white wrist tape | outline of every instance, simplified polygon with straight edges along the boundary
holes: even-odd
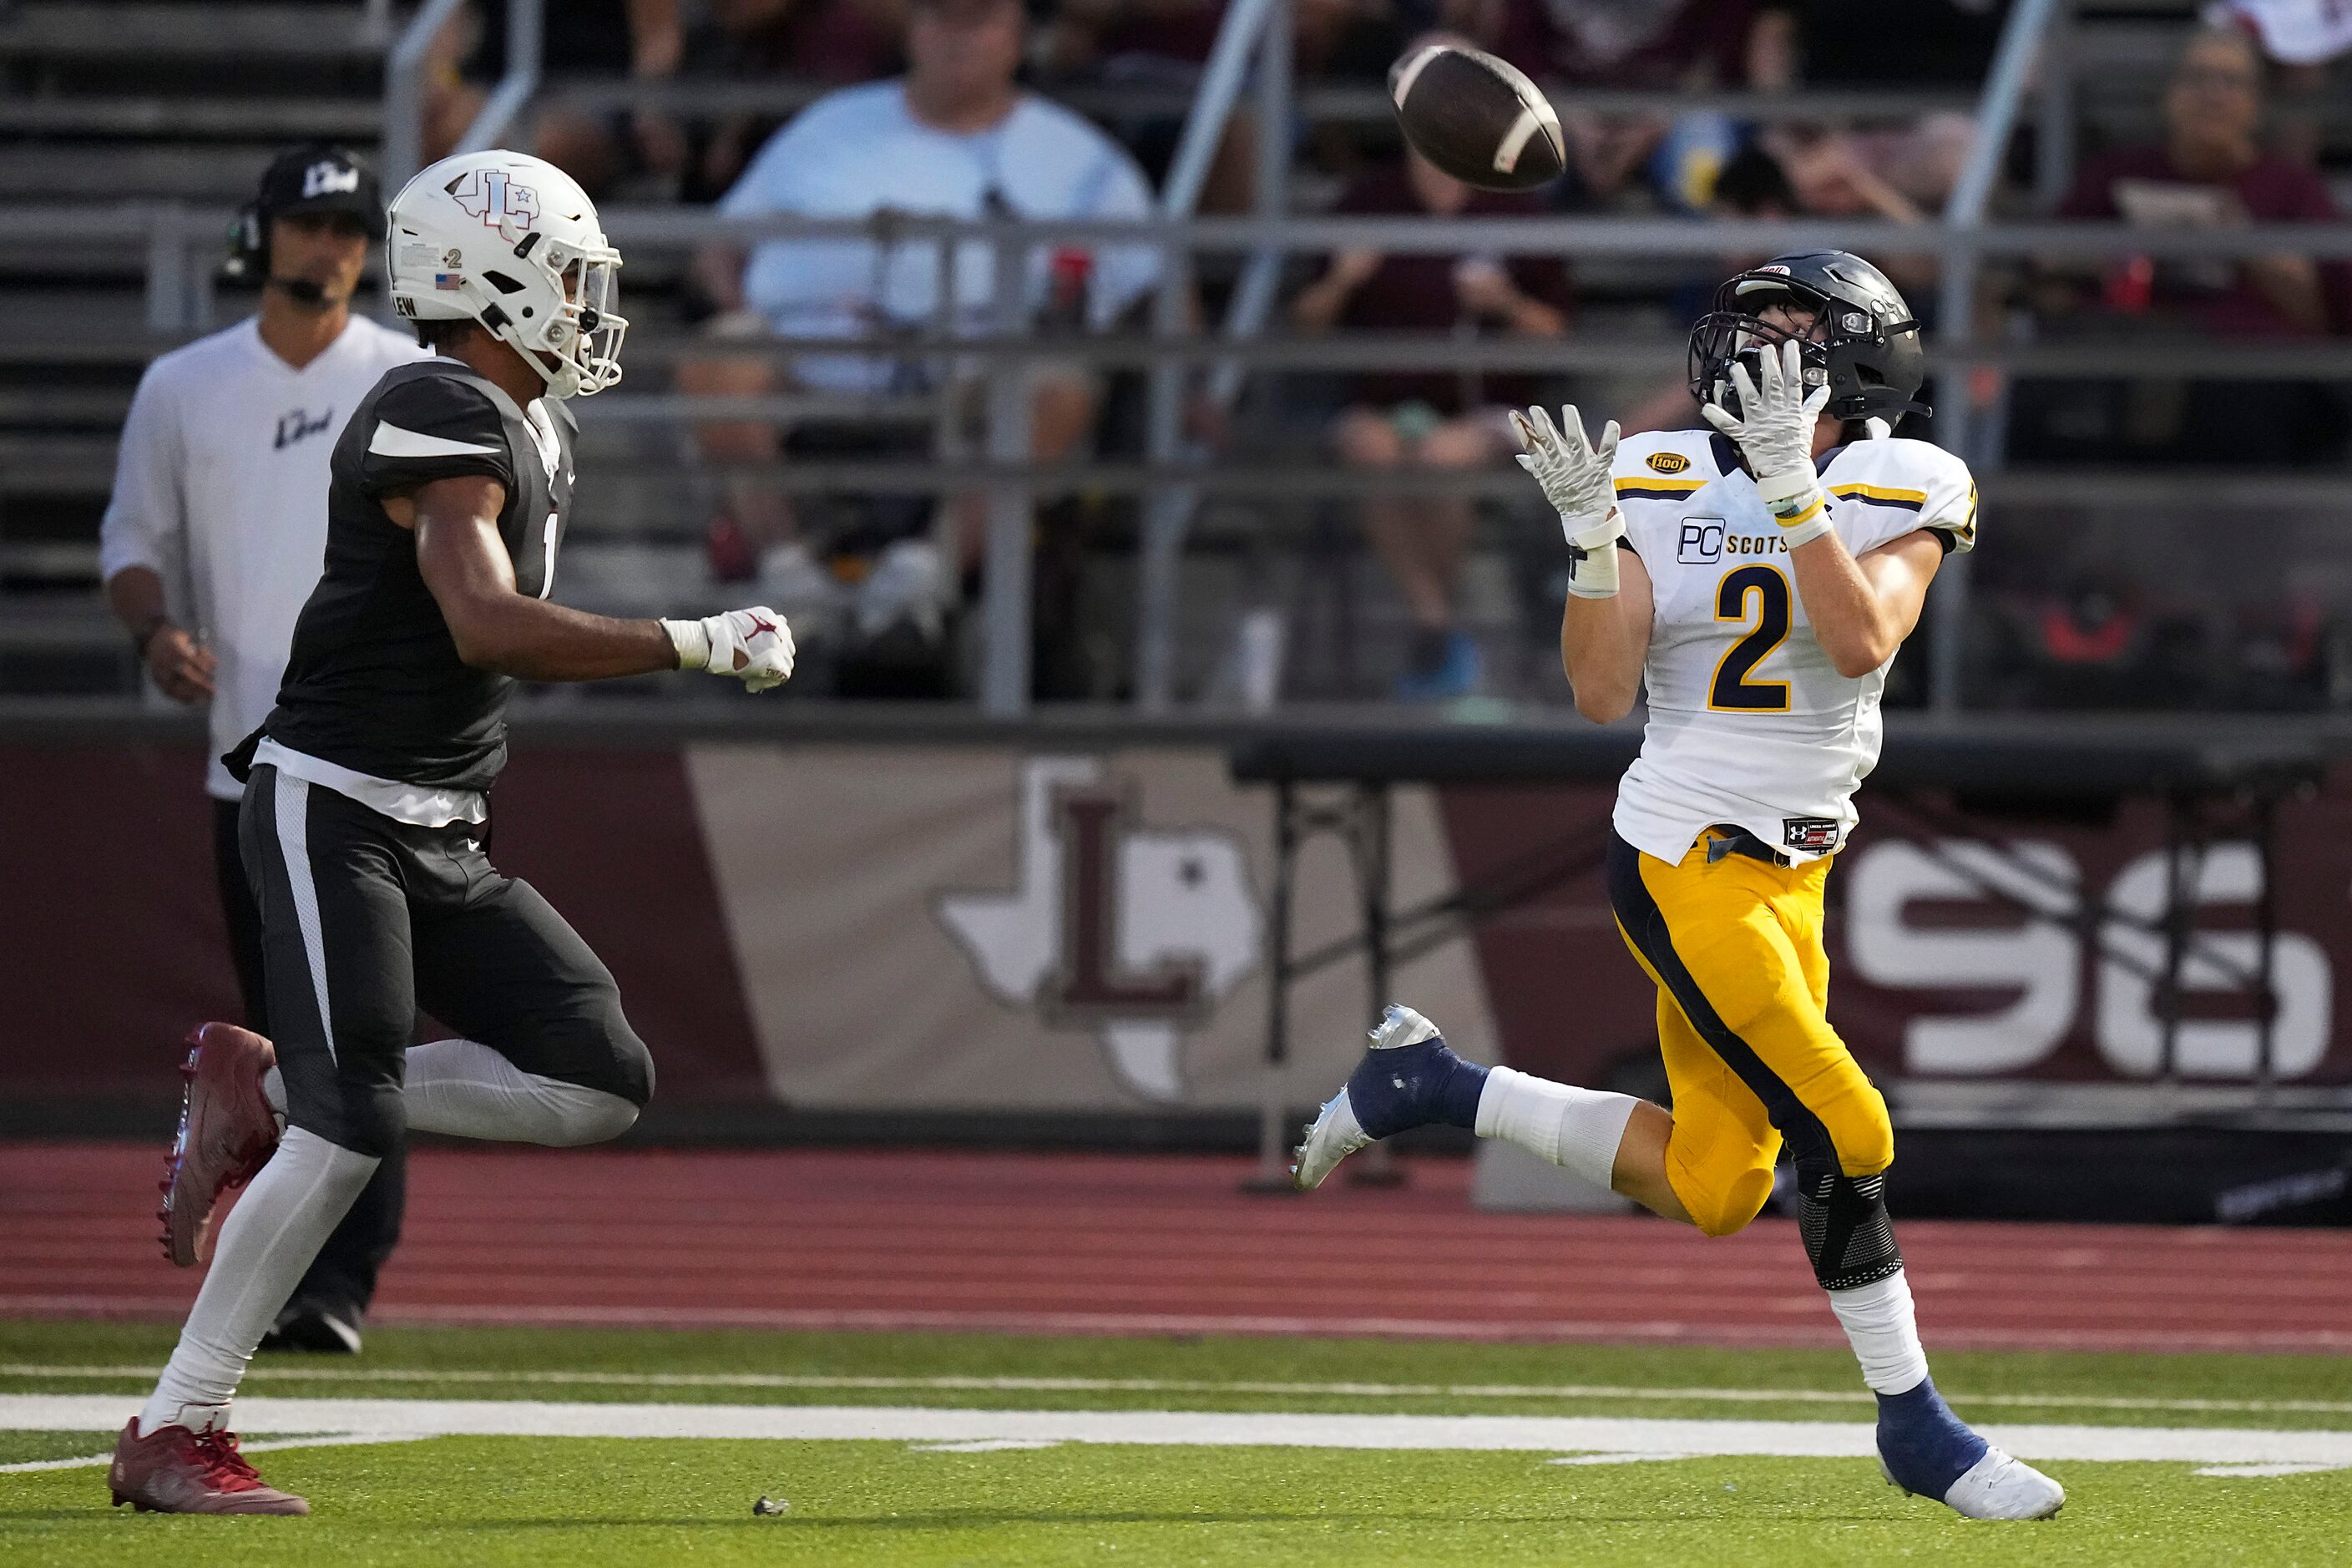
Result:
[[[1832,531],[1827,501],[1817,475],[1809,465],[1780,475],[1759,476],[1756,482],[1759,496],[1779,522],[1788,546],[1791,551]]]
[[[709,665],[711,646],[708,632],[702,621],[662,619],[659,624],[671,639],[677,651],[679,670],[705,669]]]
[[[1571,551],[1568,591],[1573,596],[1591,598],[1614,597],[1620,590],[1620,579],[1617,542],[1624,534],[1622,517],[1613,506],[1601,519],[1563,512],[1560,517],[1563,531]]]

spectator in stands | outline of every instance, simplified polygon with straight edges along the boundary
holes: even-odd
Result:
[[[1015,86],[1025,27],[1019,0],[915,0],[908,20],[906,77],[835,92],[810,107],[763,148],[719,207],[728,216],[781,214],[860,218],[888,212],[976,218],[999,213],[1030,218],[1144,218],[1152,209],[1150,192],[1130,157],[1093,124]],[[960,247],[949,280],[940,278],[936,244],[856,241],[765,241],[750,255],[717,247],[698,258],[697,276],[719,309],[709,334],[719,342],[777,336],[839,340],[846,347],[926,330],[940,317],[943,289],[952,331],[992,331],[993,258],[983,245]],[[1156,253],[1138,247],[1036,255],[1026,299],[1031,310],[1076,331],[1106,329],[1129,312],[1157,279]],[[943,376],[937,357],[847,352],[800,356],[789,379],[801,387],[856,397],[921,394],[979,403],[970,367]],[[737,484],[727,517],[714,531],[714,566],[748,573],[765,552],[764,572],[804,582],[808,551],[795,540],[792,508],[772,486]],[[1033,375],[1033,455],[1046,462],[1076,456],[1093,430],[1100,378],[1078,365],[1039,365]],[[679,384],[688,392],[757,396],[785,385],[767,356],[715,358],[680,367]],[[867,593],[936,593],[950,573],[929,542],[907,537],[890,542]],[[698,437],[708,457],[732,462],[774,462],[784,449],[776,426],[763,422],[706,426]],[[971,494],[951,504],[950,542],[961,564],[974,563],[984,530],[983,498]],[[898,617],[896,606],[866,605],[858,615],[866,631]],[[930,632],[920,605],[909,600],[905,612]]]
[[[1752,141],[1726,163],[1713,183],[1708,195],[1707,216],[1720,219],[1788,219],[1802,211],[1796,190],[1780,162]],[[1698,406],[1688,391],[1686,374],[1678,370],[1620,417],[1623,434],[1698,427]],[[1672,318],[1677,323],[1689,323],[1712,308],[1712,297],[1720,279],[1769,258],[1770,250],[1720,254],[1706,269],[1687,277],[1672,294]]]
[[[2316,173],[2263,152],[2258,139],[2263,110],[2263,62],[2257,47],[2241,33],[2205,30],[2194,35],[2181,55],[2165,98],[2166,139],[2161,142],[2118,149],[2088,161],[2059,210],[2063,217],[2125,221],[2147,226],[2231,227],[2251,223],[2335,222],[2338,215],[2325,182]],[[2344,267],[2319,265],[2305,255],[2284,253],[2231,263],[2168,262],[2144,268],[2126,262],[2130,276],[2147,284],[2146,308],[2179,310],[2217,334],[2315,335],[2341,328],[2352,303]],[[2109,289],[2110,303],[2134,308],[2141,301]]]
[[[1336,256],[1293,303],[1292,319],[1301,330],[1317,332],[1338,327],[1437,333],[1493,331],[1525,338],[1557,339],[1566,332],[1571,301],[1567,270],[1554,258],[1349,251]],[[1467,468],[1496,462],[1514,447],[1506,410],[1533,399],[1537,389],[1528,377],[1409,371],[1363,374],[1332,433],[1342,461],[1357,468]],[[1402,700],[1438,700],[1474,692],[1482,675],[1478,645],[1456,625],[1454,593],[1475,518],[1467,497],[1375,497],[1363,502],[1364,529],[1406,601],[1416,631],[1409,668],[1396,689]],[[1343,213],[1451,216],[1540,212],[1539,196],[1475,192],[1409,151],[1402,163],[1357,182],[1339,205]]]
[[[684,36],[677,0],[565,0],[544,7],[541,54],[542,80],[559,85],[567,78],[665,79],[678,68]],[[681,171],[686,147],[672,120],[657,111],[584,112],[558,104],[542,108],[530,119],[525,139],[532,151],[573,176],[593,197],[602,198],[617,182],[644,174],[673,181]],[[473,0],[436,41],[433,68],[439,85],[428,101],[425,160],[437,159],[455,148],[507,69],[508,15],[507,0]]]
[[[2059,210],[2063,217],[2125,221],[2138,226],[2219,228],[2336,220],[2336,209],[2318,173],[2262,150],[2263,62],[2250,38],[2235,31],[2200,31],[2184,47],[2164,100],[2166,136],[2161,142],[2117,149],[2088,161]],[[2313,384],[2145,380],[2126,389],[2036,387],[2020,412],[2027,456],[2058,455],[2032,449],[2043,437],[2089,445],[2099,457],[2158,456],[2249,463],[2307,461],[2336,441],[2341,420],[2331,395]],[[2043,278],[2042,301],[2048,319],[2092,330],[2125,328],[2140,340],[2168,329],[2195,337],[2319,337],[2352,324],[2352,268],[2287,251],[2234,260],[2116,258],[2097,287],[2053,265]]]
[[[838,88],[896,74],[904,68],[900,44],[905,30],[907,0],[709,0],[703,18],[688,32],[679,74],[682,78],[756,80],[785,79]],[[753,153],[781,127],[782,116],[737,113],[689,124],[680,196],[690,202],[713,202],[734,184]]]
[[[2253,37],[2274,68],[2278,106],[2273,141],[2276,152],[2292,162],[2315,164],[2320,146],[2330,66],[2352,50],[2352,6],[2336,0],[2218,0],[2205,8],[2208,26],[2239,28]]]
[[[1676,92],[1787,86],[1795,70],[1794,29],[1784,10],[1751,0],[1439,0],[1439,25],[1468,37],[1545,83]],[[1670,155],[1666,169],[1652,169],[1677,121],[1667,112],[1604,117],[1569,108],[1560,117],[1581,187],[1596,199],[1610,200],[1648,174],[1670,200],[1689,188],[1688,155]],[[1718,117],[1708,116],[1695,141],[1716,144],[1712,161],[1718,163],[1730,152]],[[1704,195],[1690,193],[1688,205],[1703,204]]]

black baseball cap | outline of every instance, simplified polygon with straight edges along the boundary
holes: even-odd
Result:
[[[383,241],[386,232],[386,217],[379,183],[371,168],[347,150],[329,144],[316,143],[289,150],[274,159],[263,174],[254,212],[264,225],[276,217],[295,213],[347,213],[362,217],[371,240]]]

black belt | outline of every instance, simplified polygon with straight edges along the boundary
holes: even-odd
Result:
[[[1729,824],[1711,825],[1707,832],[1716,836],[1707,840],[1706,862],[1711,865],[1734,853],[1783,868],[1792,868],[1796,863],[1791,857],[1773,847],[1749,831]]]

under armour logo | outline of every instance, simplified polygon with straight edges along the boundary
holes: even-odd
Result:
[[[303,176],[302,198],[306,200],[335,193],[355,193],[359,186],[359,173],[356,167],[341,165],[333,162],[320,162],[308,166]]]
[[[446,187],[461,210],[494,229],[501,229],[509,220],[526,229],[535,222],[541,213],[536,187],[514,184],[508,171],[488,169],[470,171]]]

